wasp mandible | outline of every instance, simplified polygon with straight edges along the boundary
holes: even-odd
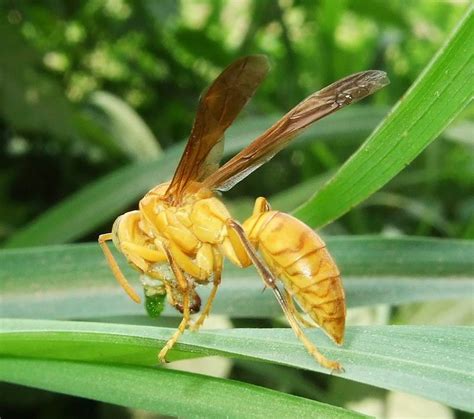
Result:
[[[233,218],[215,192],[228,190],[274,156],[304,129],[314,122],[354,102],[364,98],[389,83],[386,73],[373,69],[348,76],[311,95],[291,110],[265,132],[225,164],[219,167],[223,149],[224,134],[270,70],[267,58],[261,55],[253,55],[238,59],[225,69],[205,92],[200,100],[191,134],[172,180],[157,186],[148,192],[139,203],[138,210],[127,212],[116,219],[110,233],[100,235],[99,242],[114,276],[129,296],[136,302],[140,302],[140,298],[126,280],[106,243],[110,239],[132,266],[140,272],[146,295],[166,295],[168,300],[183,316],[178,328],[158,354],[159,360],[164,363],[168,352],[187,328],[197,331],[209,314],[220,283],[224,256],[239,267],[243,268],[253,264],[266,285],[272,290],[294,332],[317,362],[324,367],[337,371],[343,371],[339,362],[327,359],[305,335],[301,326],[320,327],[339,345],[343,343],[346,312],[344,291],[339,271],[324,243],[314,231],[293,216],[272,209],[264,197],[257,198],[251,217],[241,224]],[[212,283],[213,289],[198,319],[192,325],[190,315],[200,311],[202,303],[195,287]],[[311,320],[305,320],[296,307],[294,300]],[[283,285],[283,293],[279,287],[279,280]]]

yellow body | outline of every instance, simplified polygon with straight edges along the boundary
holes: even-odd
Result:
[[[112,231],[114,243],[132,265],[148,277],[161,281],[166,289],[169,302],[183,313],[183,293],[178,280],[170,269],[167,251],[183,273],[190,291],[190,312],[199,312],[201,301],[195,289],[196,285],[212,282],[220,273],[223,255],[239,267],[246,267],[252,263],[238,238],[228,226],[231,217],[226,207],[210,190],[197,183],[193,184],[193,193],[188,193],[179,206],[171,205],[164,197],[168,183],[156,187],[146,194],[139,204],[139,210],[127,213],[118,218]],[[273,273],[283,281],[286,289],[302,308],[336,343],[341,344],[343,340],[345,313],[344,294],[338,270],[319,236],[303,223],[287,214],[271,210],[264,198],[258,198],[253,214],[242,226],[250,241],[261,254]]]

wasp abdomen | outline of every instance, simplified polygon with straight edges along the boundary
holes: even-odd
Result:
[[[345,298],[339,271],[328,251],[325,244],[315,232],[303,223],[290,215],[275,211],[268,211],[258,215],[254,222],[246,225],[250,240],[255,244],[267,263],[283,282],[285,287],[296,300],[304,311],[339,344],[343,342],[346,315]]]

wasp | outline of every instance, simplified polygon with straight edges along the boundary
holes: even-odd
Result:
[[[228,66],[216,79],[201,97],[193,127],[183,154],[171,181],[156,186],[141,199],[137,209],[119,216],[113,224],[112,233],[99,235],[99,242],[114,276],[133,301],[140,302],[140,298],[125,278],[106,242],[111,240],[132,267],[140,272],[146,297],[165,296],[169,303],[182,313],[182,319],[177,329],[158,354],[159,362],[165,362],[167,354],[187,328],[197,331],[209,314],[220,283],[224,257],[242,269],[253,264],[266,286],[272,290],[294,332],[308,351],[320,365],[334,371],[343,371],[341,363],[326,358],[306,336],[302,327],[319,327],[338,345],[343,344],[346,313],[345,296],[339,270],[321,238],[310,227],[288,214],[273,209],[264,197],[257,198],[252,215],[242,224],[233,218],[218,196],[219,191],[227,191],[270,159],[310,124],[354,102],[364,98],[389,83],[386,73],[375,70],[365,71],[348,76],[309,96],[245,148],[223,165],[219,166],[223,150],[225,132],[254,93],[269,71],[268,59],[262,55],[253,55],[240,58]],[[196,290],[198,285],[213,285],[208,299],[199,317],[191,324],[191,314],[201,311],[201,300]],[[310,317],[308,321],[298,310],[297,305]]]

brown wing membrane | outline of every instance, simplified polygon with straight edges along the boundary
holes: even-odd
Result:
[[[374,70],[370,70],[348,76],[313,94],[300,103],[258,138],[205,180],[204,184],[211,188],[225,191],[229,189],[274,156],[279,151],[283,148],[298,134],[314,122],[352,103],[362,99],[387,85],[389,81],[385,72]]]
[[[172,197],[174,201],[179,201],[189,181],[201,180],[217,169],[222,153],[224,133],[253,94],[268,72],[269,66],[267,58],[262,55],[255,55],[241,58],[237,60],[225,69],[217,78],[204,94],[200,101],[192,131],[181,159],[166,194]]]

